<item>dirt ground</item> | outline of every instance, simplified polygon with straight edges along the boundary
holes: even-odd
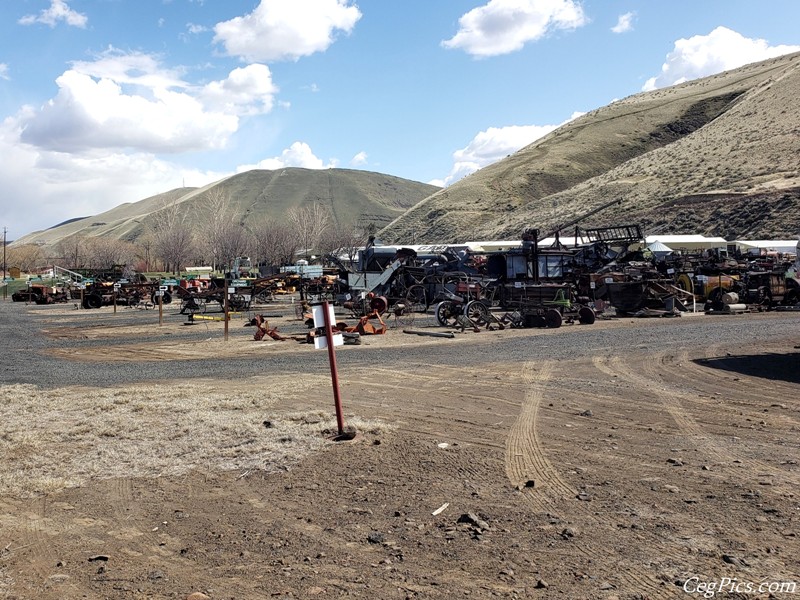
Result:
[[[29,386],[18,389],[39,399],[21,406],[2,436],[22,435],[28,418],[28,479],[0,493],[0,599],[75,599],[210,598],[214,600],[276,598],[483,598],[646,599],[703,597],[704,584],[720,598],[800,598],[800,593],[773,586],[800,581],[800,378],[798,340],[787,337],[743,352],[733,341],[674,351],[646,348],[563,361],[497,362],[490,352],[482,370],[415,364],[411,370],[380,364],[342,379],[346,418],[359,430],[353,441],[329,442],[330,421],[319,416],[319,395],[330,396],[330,382],[322,376],[304,381],[260,377],[225,382],[225,396],[208,399],[202,415],[219,414],[226,437],[217,441],[213,422],[194,424],[193,404],[158,404],[158,388],[130,386],[81,405],[82,391],[65,389],[43,395]],[[148,346],[147,353],[167,359],[220,351],[200,344]],[[263,457],[260,436],[270,436],[287,451]],[[59,482],[44,471],[68,464],[75,478]],[[95,412],[119,428],[100,433],[92,426]],[[435,339],[397,336],[385,343],[438,343]],[[71,335],[68,322],[47,332],[67,342]],[[39,412],[42,398],[71,410]],[[202,395],[202,381],[179,394],[186,398]],[[135,436],[124,433],[128,417],[138,419]],[[70,360],[101,360],[97,349]],[[273,345],[250,347],[252,352],[277,351]],[[111,340],[132,332],[104,330]],[[133,444],[132,437],[149,440],[147,447]],[[7,456],[5,469],[22,458]]]

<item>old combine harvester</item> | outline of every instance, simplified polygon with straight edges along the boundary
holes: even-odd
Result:
[[[521,247],[507,251],[486,253],[482,258],[479,275],[472,276],[460,287],[466,294],[459,299],[447,299],[437,305],[436,316],[440,324],[450,326],[459,319],[460,305],[464,316],[477,327],[485,326],[538,327],[558,328],[564,323],[593,324],[596,317],[591,298],[580,294],[578,282],[590,255],[581,256],[582,250],[568,249],[558,244],[552,249],[539,248],[539,232],[535,228],[524,231]]]
[[[444,247],[431,248],[421,253],[410,247],[375,246],[372,238],[369,244],[359,252],[355,268],[348,268],[335,257],[328,255],[327,259],[338,266],[339,272],[336,302],[352,312],[354,317],[361,317],[376,312],[380,314],[388,312],[403,320],[412,320],[414,313],[425,312],[435,299],[454,291],[458,283],[466,279],[468,275],[458,271],[459,258]]]

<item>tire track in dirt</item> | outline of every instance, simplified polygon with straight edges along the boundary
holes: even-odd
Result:
[[[113,537],[122,545],[126,545],[153,554],[164,555],[164,549],[160,547],[161,535],[155,519],[147,516],[135,498],[134,489],[135,479],[128,477],[119,477],[103,483],[108,490],[107,495],[112,514],[116,515],[115,521],[120,526],[113,530]]]
[[[770,464],[755,458],[745,456],[725,449],[724,455],[731,461],[737,461],[759,475],[765,475],[778,478],[794,485],[800,485],[800,476],[792,472],[780,469]],[[677,359],[666,353],[660,353],[656,355],[655,360],[645,363],[645,372],[654,379],[667,371],[671,379],[682,372],[682,365],[689,363],[688,352],[683,351]],[[678,387],[673,384],[669,384],[673,394],[681,398],[688,403],[692,402],[697,403],[699,399],[686,393],[682,387]],[[694,427],[704,435],[703,427],[686,414],[686,418],[691,419]],[[765,397],[767,390],[759,389],[759,397]],[[777,397],[785,401],[785,396],[781,395]],[[698,370],[698,376],[702,378],[702,372]],[[749,406],[749,410],[753,410],[753,406]]]
[[[52,541],[47,534],[47,498],[41,498],[28,508],[33,514],[28,514],[24,519],[24,527],[20,533],[21,537],[16,547],[28,557],[25,563],[33,573],[38,580],[35,584],[45,589],[52,584],[52,578],[56,573],[56,567],[58,560]],[[58,584],[60,591],[64,592],[63,597],[79,597],[80,593],[78,588],[73,584],[60,580]],[[15,546],[11,546],[8,550],[15,552]]]
[[[644,376],[617,356],[606,359],[606,363],[601,363],[602,359],[596,357],[592,360],[597,368],[607,374],[613,374],[642,390],[653,395],[669,414],[677,426],[680,433],[684,435],[708,457],[722,463],[730,463],[736,458],[723,448],[713,441],[687,412],[680,402],[679,395],[668,390],[656,381],[651,363],[659,363],[663,353],[658,353],[653,357],[643,362],[639,366],[651,375],[650,377]]]
[[[578,492],[567,483],[547,459],[537,432],[538,411],[543,394],[543,386],[551,377],[553,366],[551,362],[545,362],[537,372],[529,362],[523,366],[523,378],[527,389],[520,415],[512,426],[507,437],[505,459],[507,477],[513,484],[518,485],[530,480],[534,480],[537,493],[529,496],[532,501],[545,511],[552,507],[553,502],[559,502],[566,498],[575,497]]]
[[[609,525],[577,501],[578,491],[569,484],[547,458],[538,431],[538,411],[545,391],[551,378],[554,366],[552,362],[545,362],[537,372],[532,363],[526,362],[523,368],[523,378],[527,389],[520,414],[509,432],[506,443],[505,463],[507,476],[514,485],[519,485],[531,479],[535,482],[533,488],[523,490],[525,500],[539,512],[556,513],[566,510],[574,517],[578,517],[592,529]],[[618,565],[617,573],[621,581],[642,592],[649,592],[660,598],[676,596],[665,589],[662,582],[636,566]],[[599,551],[589,545],[574,545],[576,550],[593,561],[601,562],[607,558],[606,550]],[[564,503],[572,499],[572,504],[567,508]]]
[[[725,465],[741,464],[756,473],[765,473],[789,481],[796,485],[800,484],[800,477],[788,471],[782,470],[762,461],[744,456],[728,449],[726,445],[716,441],[714,435],[707,432],[691,415],[682,402],[697,402],[697,398],[689,394],[683,388],[677,388],[662,380],[665,368],[668,363],[669,353],[660,352],[640,363],[642,372],[637,372],[631,365],[626,363],[618,356],[612,357],[603,363],[603,359],[597,357],[593,358],[594,365],[602,372],[616,376],[641,389],[652,393],[670,415],[681,433],[702,452],[709,458]]]
[[[703,359],[699,362],[689,357],[688,351],[682,351],[677,357],[665,356],[661,364],[662,368],[670,371],[670,378],[683,380],[689,385],[709,395],[716,395],[730,386],[735,377],[740,380],[746,378],[746,375],[737,376],[736,371],[728,371],[718,368],[712,368],[702,362],[720,361],[724,362],[722,345],[712,345],[704,353],[708,358]],[[773,382],[768,386],[759,386],[758,392],[759,398],[765,402],[783,402],[789,392],[781,385],[777,385]]]

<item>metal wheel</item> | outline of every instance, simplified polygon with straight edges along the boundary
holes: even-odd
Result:
[[[481,326],[488,324],[489,318],[489,310],[483,302],[476,300],[468,302],[464,308],[464,314],[470,321],[476,325]]]
[[[389,303],[386,297],[382,296],[374,296],[370,301],[369,305],[371,310],[377,311],[379,315],[385,313],[388,308]]]
[[[428,307],[428,302],[426,290],[423,285],[414,285],[407,289],[407,292],[405,296],[406,301],[406,305],[410,310],[412,312],[425,312]]]
[[[457,323],[457,317],[461,315],[461,310],[460,306],[452,301],[446,300],[437,304],[435,311],[435,315],[438,323],[444,327],[454,327]]]
[[[396,329],[413,327],[415,316],[414,311],[411,306],[403,303],[399,303],[394,306],[393,312]]]

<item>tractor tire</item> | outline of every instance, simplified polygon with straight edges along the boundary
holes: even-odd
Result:
[[[579,317],[579,321],[581,324],[590,325],[594,323],[596,319],[596,315],[594,310],[590,307],[584,306],[579,309],[578,315]]]
[[[792,289],[787,292],[783,302],[785,305],[792,306],[800,304],[800,290]]]
[[[89,309],[98,309],[102,306],[103,302],[102,296],[93,293],[85,297],[83,302],[84,308]]]
[[[547,310],[544,316],[545,322],[547,327],[555,329],[561,327],[563,322],[563,318],[560,312],[556,309],[550,309]]]
[[[170,291],[164,291],[161,298],[162,302],[162,305],[166,305],[172,303],[172,297]],[[151,297],[152,303],[157,306],[159,302],[159,298],[154,292]]]
[[[676,287],[690,293],[694,293],[694,286],[692,280],[687,273],[681,273],[676,280]]]

